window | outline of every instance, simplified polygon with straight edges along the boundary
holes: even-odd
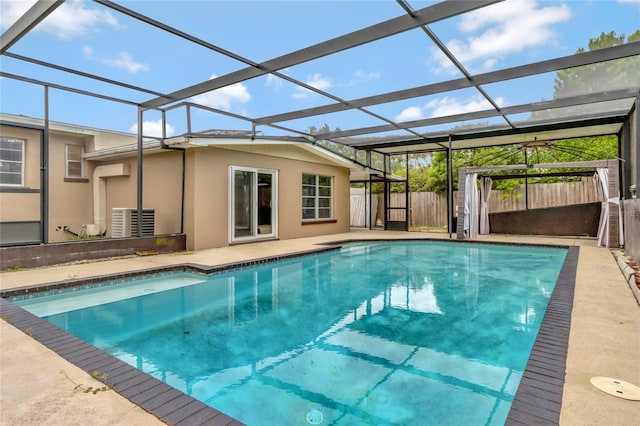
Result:
[[[12,185],[19,186],[23,185],[24,171],[24,140],[4,137],[0,137],[0,185]]]
[[[302,174],[302,220],[320,220],[332,218],[332,178],[328,176],[315,175],[311,174]]]
[[[83,164],[82,160],[83,148],[81,145],[70,145],[66,145],[66,177],[75,178],[83,178]]]

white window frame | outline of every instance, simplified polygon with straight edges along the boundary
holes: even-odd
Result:
[[[333,198],[334,190],[334,180],[333,176],[322,175],[311,173],[303,173],[301,185],[302,193],[302,222],[313,222],[334,220]],[[320,178],[327,178],[331,181],[329,185],[330,193],[328,196],[320,194],[320,188],[325,186],[320,186]],[[320,210],[327,207],[320,207],[320,200],[326,200],[329,199],[329,217],[320,217]],[[304,184],[304,175],[309,176],[313,176],[315,181],[314,184]],[[305,218],[304,215],[305,210],[309,210],[313,208],[314,216],[313,218]],[[314,188],[313,195],[304,195],[304,187],[310,187]],[[306,199],[310,199],[314,200],[313,207],[307,207],[304,201]]]
[[[228,191],[228,242],[233,243],[251,241],[270,238],[277,238],[278,232],[278,170],[260,168],[230,165],[229,168]],[[245,171],[255,173],[255,178],[252,183],[254,186],[252,196],[252,217],[255,223],[253,223],[254,234],[249,236],[236,237],[234,232],[235,228],[235,218],[234,214],[235,202],[235,171]],[[271,174],[272,178],[272,232],[268,234],[262,234],[258,233],[258,192],[257,177],[258,173]]]
[[[84,154],[84,148],[82,145],[72,144],[65,144],[65,177],[70,178],[84,178],[84,162],[83,158]],[[69,146],[79,147],[81,151],[80,154],[80,160],[69,160]],[[73,176],[69,174],[69,164],[72,162],[80,162],[80,176]]]
[[[8,186],[15,187],[24,186],[25,159],[25,152],[26,140],[17,138],[13,138],[2,136],[2,140],[6,140],[10,142],[20,142],[21,150],[21,161],[5,160],[0,160],[1,161],[5,161],[11,163],[20,163],[20,183],[4,183],[0,182],[0,186]]]

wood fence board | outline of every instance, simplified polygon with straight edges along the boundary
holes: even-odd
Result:
[[[510,192],[494,190],[490,193],[489,210],[491,213],[526,210],[525,202],[528,197],[528,209],[533,209],[599,202],[595,184],[592,178],[584,178],[580,181],[540,184],[533,184],[527,186],[528,196],[526,198],[524,185],[520,186],[516,192]],[[409,209],[410,227],[447,227],[447,195],[430,192],[415,192],[409,194]],[[368,202],[369,194],[351,195],[351,225],[363,227],[368,226],[365,222],[366,214],[364,209]],[[373,194],[373,200],[374,206],[372,210],[373,222],[384,219],[383,194]],[[405,193],[391,193],[389,199],[389,207],[403,207]],[[404,220],[404,211],[400,210],[396,211],[390,210],[390,220]],[[454,191],[454,216],[457,216],[458,204],[458,191]]]

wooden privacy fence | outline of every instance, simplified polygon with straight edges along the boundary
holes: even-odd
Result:
[[[525,210],[525,200],[528,200],[528,208],[532,209],[599,202],[595,181],[591,178],[585,178],[580,181],[528,185],[525,192],[525,186],[521,185],[515,192],[496,190],[491,191],[489,203],[489,213],[512,211]],[[430,192],[411,192],[409,196],[409,226],[418,227],[447,227],[447,195]],[[352,190],[351,201],[351,226],[358,227],[367,227],[366,216],[366,211],[373,211],[373,223],[384,218],[384,205],[383,194],[372,194],[373,210],[368,210],[369,196],[359,189],[357,193]],[[393,207],[404,206],[405,193],[391,193],[389,205]],[[391,211],[390,220],[404,220],[403,211]],[[457,211],[455,203],[458,191],[454,191],[454,217]]]

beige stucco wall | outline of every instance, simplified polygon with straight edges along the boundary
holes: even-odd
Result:
[[[119,146],[129,145],[136,142],[137,135],[118,133],[96,131],[92,141],[91,145],[87,147],[87,152],[103,150],[106,149]]]
[[[49,219],[48,233],[50,242],[65,241],[72,237],[60,229],[65,226],[71,231],[77,234],[81,232],[83,224],[93,224],[93,199],[91,179],[94,164],[84,161],[83,179],[66,179],[66,145],[79,145],[84,147],[85,151],[87,142],[84,137],[73,136],[68,134],[57,134],[50,131],[49,140]]]
[[[71,231],[79,233],[83,224],[92,222],[92,193],[90,179],[66,179],[66,144],[82,145],[86,151],[87,136],[79,136],[61,132],[49,131],[49,163],[48,167],[49,193],[48,241],[52,242],[68,240],[70,235],[57,228],[66,226]],[[24,153],[24,187],[4,187],[0,195],[0,221],[5,222],[28,221],[40,221],[40,192],[24,192],[40,189],[41,139],[42,131],[6,126],[2,126],[0,130],[3,136],[25,140]],[[91,175],[92,167],[87,161],[84,171],[85,178]]]
[[[77,135],[67,132],[49,131],[49,199],[48,242],[68,241],[72,236],[61,229],[65,227],[77,234],[81,232],[83,225],[94,223],[94,195],[93,174],[95,167],[103,164],[128,163],[130,167],[130,177],[107,177],[107,224],[110,229],[111,207],[136,207],[137,192],[137,159],[133,156],[125,159],[106,162],[84,161],[83,179],[66,179],[66,144],[83,145],[85,153],[92,151],[95,146],[113,146],[131,142],[131,138],[126,139],[116,134],[110,142],[107,133],[96,135]],[[180,233],[180,200],[182,171],[181,152],[168,151],[145,156],[144,169],[144,207],[156,209],[156,233]],[[7,126],[2,126],[0,130],[4,136],[25,140],[25,156],[24,187],[3,187],[0,193],[0,222],[40,221],[40,193],[31,191],[40,189],[40,131]]]
[[[40,217],[40,193],[24,193],[0,192],[0,222],[7,222],[34,221],[39,221]]]
[[[40,221],[40,164],[41,138],[42,132],[38,131],[6,126],[0,126],[0,135],[11,138],[22,139],[25,141],[24,146],[24,186],[3,186],[0,192],[0,222],[9,222]]]
[[[143,209],[155,209],[155,234],[161,234],[180,233],[180,228],[182,178],[182,164],[181,153],[177,151],[163,151],[157,153],[146,155],[143,160]],[[137,175],[138,166],[136,157],[128,157],[128,158],[106,162],[100,164],[115,164],[124,163],[129,165],[130,176],[106,177],[107,213],[107,235],[111,237],[111,220],[113,208],[137,208]]]
[[[349,171],[345,168],[306,161],[298,161],[224,149],[207,147],[188,150],[186,187],[185,230],[187,234],[187,248],[194,250],[229,245],[228,233],[229,211],[228,205],[229,169],[230,165],[278,170],[278,195],[277,202],[279,239],[287,239],[345,232],[349,231]],[[320,174],[334,177],[333,205],[335,223],[302,224],[302,173]]]

